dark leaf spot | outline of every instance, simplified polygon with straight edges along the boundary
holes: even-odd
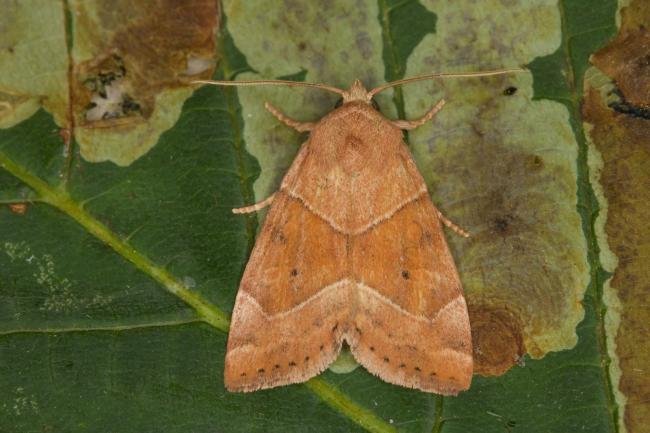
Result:
[[[506,230],[508,226],[508,222],[507,219],[501,218],[497,218],[495,221],[495,223],[497,230],[501,231],[505,231]]]
[[[643,119],[650,119],[650,109],[644,107],[632,105],[623,99],[621,100],[623,101],[610,103],[608,106],[617,112],[623,114],[628,115],[632,117]]]
[[[510,230],[511,225],[514,220],[514,216],[507,214],[509,215],[500,216],[494,219],[494,226],[497,232],[503,234],[507,234]]]
[[[509,87],[507,87],[503,92],[504,95],[509,96],[514,95],[517,91],[518,90],[517,87],[511,86]]]

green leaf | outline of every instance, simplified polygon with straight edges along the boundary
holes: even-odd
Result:
[[[595,222],[599,207],[587,162],[587,146],[579,106],[589,56],[615,34],[616,5],[613,1],[523,2],[505,6],[498,2],[371,1],[291,2],[224,1],[219,31],[214,1],[151,10],[106,2],[41,2],[33,0],[10,7],[0,23],[9,29],[0,38],[0,152],[0,432],[286,431],[525,432],[617,432],[619,402],[612,389],[604,314],[603,285],[607,276],[600,262]],[[187,78],[209,74],[221,79],[286,78],[346,87],[357,77],[370,86],[423,73],[483,70],[527,64],[531,71],[517,75],[416,83],[377,98],[386,116],[415,118],[443,96],[449,101],[434,122],[408,134],[409,143],[436,203],[444,213],[474,234],[468,241],[447,233],[470,306],[478,371],[469,390],[456,397],[441,397],[384,383],[361,368],[344,375],[328,371],[307,383],[246,394],[227,393],[222,377],[229,316],[241,276],[262,218],[232,215],[231,208],[262,200],[275,190],[304,137],[278,124],[262,107],[266,99],[299,120],[314,120],[331,110],[335,99],[318,91],[280,88],[194,88]],[[97,83],[111,87],[118,74],[120,104],[105,109],[113,118],[93,120],[87,116],[98,96]]]

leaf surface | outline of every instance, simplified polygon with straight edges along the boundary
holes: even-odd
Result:
[[[606,275],[600,263],[594,223],[597,205],[587,163],[587,146],[579,105],[589,56],[616,33],[614,2],[527,2],[523,4],[418,1],[294,2],[223,1],[220,22],[213,1],[181,6],[159,0],[155,14],[136,9],[134,24],[124,25],[127,7],[103,2],[45,3],[52,9],[47,27],[38,25],[41,2],[24,2],[11,16],[28,17],[28,29],[0,35],[0,46],[14,49],[13,57],[0,53],[0,282],[0,431],[170,431],[297,431],[513,432],[618,431],[617,404],[610,382],[602,290]],[[470,390],[456,397],[442,397],[386,384],[359,367],[349,374],[326,373],[307,383],[248,394],[226,393],[222,379],[228,315],[261,218],[234,216],[229,209],[264,199],[273,192],[305,137],[288,130],[262,109],[265,99],[299,120],[316,120],[334,106],[333,95],[295,89],[190,87],[188,80],[209,74],[222,79],[287,78],[346,87],[357,77],[369,86],[426,72],[482,70],[526,64],[531,69],[520,75],[413,84],[377,98],[386,116],[416,118],[443,96],[449,102],[434,122],[408,134],[408,141],[436,203],[447,216],[474,233],[469,241],[447,233],[470,303],[478,371]],[[31,43],[46,40],[54,61],[46,62]],[[59,77],[55,84],[24,86],[40,76]],[[104,118],[93,119],[91,101],[100,101]],[[150,47],[166,52],[161,57],[145,52]],[[118,105],[107,103],[116,88]],[[186,31],[177,40],[164,33]]]

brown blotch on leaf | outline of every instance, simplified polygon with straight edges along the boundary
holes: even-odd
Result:
[[[650,18],[650,8],[647,1],[638,0],[632,2],[621,10],[621,27],[618,34],[614,40],[591,56],[591,62],[614,80],[623,98],[628,104],[643,109],[650,109],[650,31],[647,26]]]
[[[85,35],[90,51],[96,56],[75,65],[73,85],[73,108],[78,126],[95,127],[124,126],[148,119],[154,110],[156,97],[163,90],[187,85],[190,80],[198,78],[210,78],[214,69],[215,35],[218,25],[218,4],[212,0],[195,0],[189,8],[173,0],[155,0],[146,4],[124,0],[108,2],[76,2],[74,11],[76,26]]]
[[[637,27],[633,25],[624,27],[615,40],[594,54],[591,59],[592,63],[614,80],[622,96],[627,103],[642,108],[650,108],[650,30],[642,26]]]
[[[510,86],[505,89],[504,88],[503,94],[506,96],[510,96],[514,95],[517,91],[518,90],[517,87],[511,86]]]
[[[504,308],[485,305],[473,305],[469,304],[469,314],[472,332],[474,364],[474,373],[486,376],[496,376],[501,375],[511,368],[525,352],[520,322],[515,314]]]
[[[592,125],[589,131],[592,142],[602,158],[604,164],[600,172],[600,183],[607,205],[607,218],[604,228],[607,243],[619,260],[610,282],[610,290],[615,293],[620,301],[620,308],[615,309],[620,316],[620,327],[607,337],[616,341],[616,353],[621,374],[618,390],[627,397],[623,420],[628,431],[642,431],[648,428],[647,401],[650,394],[650,376],[638,373],[650,364],[650,351],[646,350],[650,309],[638,307],[650,303],[650,275],[648,271],[648,258],[650,254],[650,226],[646,223],[650,210],[650,194],[647,186],[650,182],[650,121],[631,116],[622,115],[611,110],[597,88],[589,88],[586,93],[582,111],[585,121]],[[646,20],[650,19],[650,3],[647,7]]]
[[[28,203],[12,203],[8,205],[8,206],[11,212],[18,215],[24,215],[27,211],[28,207]]]

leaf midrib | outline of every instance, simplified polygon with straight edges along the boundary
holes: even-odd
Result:
[[[600,249],[596,233],[595,226],[600,210],[590,178],[590,168],[588,162],[588,147],[582,121],[580,102],[582,98],[581,90],[584,83],[584,76],[577,77],[571,55],[571,39],[598,29],[597,28],[574,35],[569,35],[567,19],[566,0],[558,0],[558,7],[561,18],[561,48],[567,72],[566,80],[570,97],[565,102],[570,116],[573,120],[572,125],[578,146],[577,169],[577,185],[578,189],[577,210],[582,220],[583,230],[587,244],[587,259],[590,269],[590,281],[589,285],[594,287],[594,293],[591,300],[596,318],[596,340],[598,341],[601,369],[607,401],[607,407],[611,422],[613,432],[619,432],[618,411],[609,366],[610,362],[607,344],[607,335],[604,316],[606,307],[603,301],[604,269],[600,260]]]

